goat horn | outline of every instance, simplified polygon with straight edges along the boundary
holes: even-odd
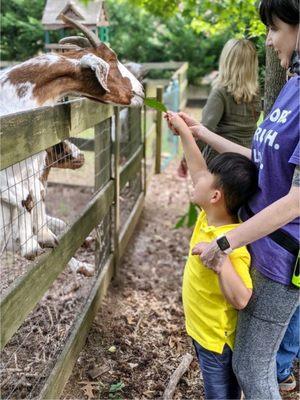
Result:
[[[76,36],[69,36],[71,37],[62,38],[59,42],[59,44],[65,45],[69,44],[78,46],[81,48],[87,48],[91,47],[91,43],[90,42],[86,37]]]
[[[101,43],[100,39],[90,30],[77,21],[74,20],[70,18],[63,14],[61,14],[60,17],[65,23],[67,23],[72,26],[79,29],[86,37],[90,42],[93,47],[98,47]]]

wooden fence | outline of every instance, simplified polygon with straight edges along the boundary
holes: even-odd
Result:
[[[70,374],[73,366],[83,345],[88,331],[99,305],[112,277],[117,274],[120,261],[143,208],[146,186],[155,167],[155,150],[151,145],[147,147],[147,142],[154,142],[159,134],[159,122],[162,117],[160,112],[148,115],[146,110],[142,110],[146,131],[138,129],[130,134],[135,141],[130,157],[121,168],[119,161],[120,155],[120,132],[119,109],[94,103],[87,100],[77,100],[69,103],[4,117],[1,121],[1,169],[8,167],[42,150],[91,127],[95,127],[94,147],[102,150],[101,159],[95,161],[95,186],[99,189],[69,230],[61,237],[57,247],[38,258],[37,262],[33,262],[24,275],[14,281],[1,299],[1,349],[5,346],[54,281],[63,270],[67,263],[89,234],[107,214],[112,206],[114,215],[113,250],[109,255],[93,287],[83,311],[77,320],[63,350],[41,392],[40,398],[57,398]],[[144,177],[144,185],[125,224],[120,227],[120,190],[138,173]],[[114,146],[104,146],[110,139],[110,132],[103,134],[103,123],[111,119],[115,115],[116,132]],[[142,122],[141,109],[130,109],[130,117]],[[114,154],[112,171],[107,162]],[[103,171],[103,163],[108,166]],[[106,155],[102,152],[106,147]]]
[[[129,121],[135,121],[135,129],[130,131],[130,143],[126,161],[122,166],[120,162],[120,153],[122,145],[120,138],[120,108],[104,105],[81,99],[46,108],[1,117],[1,170],[19,162],[65,139],[74,137],[89,128],[94,128],[94,139],[91,146],[95,152],[101,153],[101,157],[95,159],[95,194],[68,230],[62,235],[56,248],[48,251],[29,266],[25,274],[15,280],[5,292],[1,299],[1,350],[6,345],[55,280],[64,269],[67,263],[88,236],[108,214],[112,222],[112,246],[95,280],[84,308],[77,317],[62,351],[49,376],[43,384],[39,397],[40,399],[58,398],[72,370],[74,364],[83,346],[90,327],[111,279],[118,274],[120,262],[143,208],[146,190],[152,175],[160,172],[162,113],[148,109],[129,109]],[[140,190],[126,223],[120,224],[120,192],[131,179],[140,179]],[[186,85],[185,81],[186,64],[179,73],[181,85],[181,103],[185,102]],[[163,87],[155,87],[156,98],[162,100]],[[112,143],[111,118],[115,117],[115,139]],[[151,89],[152,95],[154,89],[152,84]],[[150,86],[147,90],[150,95]]]

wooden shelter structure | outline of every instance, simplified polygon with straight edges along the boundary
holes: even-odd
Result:
[[[69,27],[61,20],[60,15],[63,14],[78,21],[96,33],[102,41],[107,42],[108,40],[108,28],[109,24],[105,7],[105,0],[91,0],[86,4],[79,0],[47,0],[43,13],[42,22],[45,32],[45,42],[46,48],[51,48],[51,44],[50,32],[59,30],[61,38],[65,36],[65,30]]]

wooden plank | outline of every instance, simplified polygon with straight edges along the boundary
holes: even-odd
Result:
[[[147,143],[146,132],[146,117],[145,119],[146,113],[146,106],[143,106],[142,123],[143,121],[142,130],[142,135],[143,155],[143,189],[146,196],[147,188],[147,178],[146,159],[146,147]]]
[[[114,275],[117,279],[118,274],[120,258],[119,253],[119,243],[120,221],[120,147],[121,125],[119,108],[115,106],[115,134],[114,157],[114,191],[115,195],[114,200]]]
[[[120,232],[119,251],[120,256],[121,258],[124,254],[129,241],[132,235],[139,220],[142,211],[144,206],[144,202],[145,198],[144,193],[140,193],[140,194],[126,222],[122,228],[122,231]]]
[[[147,186],[149,186],[150,183],[152,178],[155,173],[155,164],[153,161],[153,164],[151,166],[148,170],[147,182]]]
[[[155,161],[155,173],[158,174],[161,172],[161,160],[162,140],[162,113],[161,111],[157,111],[156,124],[156,154]],[[157,101],[162,102],[163,100],[163,87],[157,87],[157,95],[156,97]]]
[[[151,127],[147,130],[146,135],[146,139],[150,140],[149,139],[149,137],[155,133],[156,133],[156,123],[153,123]]]
[[[161,70],[170,69],[177,69],[181,67],[183,63],[182,62],[178,62],[171,61],[167,62],[155,62],[143,63],[143,69],[146,71],[158,69],[163,69]]]
[[[70,119],[71,131],[70,135],[72,136],[77,134],[113,116],[113,107],[110,105],[105,105],[92,101],[88,101],[85,99],[81,99],[71,103]]]
[[[120,191],[124,187],[127,182],[135,176],[138,171],[140,171],[141,167],[141,163],[143,156],[143,146],[140,146],[137,150],[121,169],[120,174]]]
[[[78,133],[95,125],[112,116],[112,106],[104,105],[84,99],[82,99],[55,105],[54,107],[44,107],[28,111],[7,115],[0,118],[1,158],[1,163],[0,168],[2,169],[21,161],[69,137],[77,135]]]
[[[110,256],[94,286],[87,300],[87,302],[83,310],[80,314],[75,323],[70,336],[51,373],[40,393],[39,399],[57,399],[59,398],[68,379],[71,374],[74,365],[83,347],[90,328],[97,312],[106,293],[113,274],[113,257]]]
[[[95,126],[95,187],[97,190],[105,185],[111,177],[111,131],[111,124],[109,119],[104,121],[103,121]]]
[[[70,106],[69,103],[52,107],[46,107],[24,112],[14,114],[1,117],[0,121],[1,131],[1,169],[5,168],[16,163],[57,143],[69,136]]]
[[[8,341],[22,323],[57,277],[63,270],[66,264],[91,231],[107,213],[114,197],[114,186],[111,180],[89,203],[76,221],[72,226],[60,239],[58,246],[40,258],[35,265],[32,266],[25,275],[17,279],[11,286],[7,294],[3,296],[0,304],[1,316],[1,348],[3,348]],[[38,282],[38,284],[33,283]]]
[[[79,137],[75,137],[77,138],[72,138],[71,142],[84,151],[94,151],[95,149],[95,144],[94,139],[87,139]]]

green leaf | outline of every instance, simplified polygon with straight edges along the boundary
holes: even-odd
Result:
[[[149,98],[145,98],[144,100],[144,104],[149,107],[157,110],[163,112],[167,112],[167,110],[166,106],[162,103],[156,100],[157,99]]]
[[[190,202],[188,211],[178,220],[174,228],[177,229],[185,226],[189,228],[194,226],[197,220],[198,216],[197,206]]]
[[[177,222],[174,228],[177,229],[184,226],[184,223],[186,218],[186,214],[182,216]]]
[[[122,381],[120,382],[115,383],[117,384],[113,384],[110,386],[109,393],[115,393],[122,390],[125,385]]]
[[[188,214],[188,218],[187,225],[189,227],[193,227],[195,224],[197,220],[198,216],[198,214],[196,206],[192,203],[190,203]]]

